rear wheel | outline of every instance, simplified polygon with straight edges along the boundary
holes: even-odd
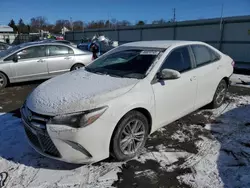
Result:
[[[77,64],[75,64],[71,69],[71,71],[77,70],[83,67],[84,67],[84,65],[79,63]]]
[[[214,95],[212,103],[210,104],[211,108],[216,108],[220,107],[223,103],[226,96],[227,90],[228,90],[228,86],[227,82],[223,79],[219,84]]]
[[[139,154],[141,150],[144,146],[148,135],[149,127],[147,119],[143,114],[137,111],[131,111],[123,117],[117,126],[117,127],[114,133],[112,141],[112,146],[111,144],[112,149],[111,153],[116,159],[121,161],[130,159],[134,157],[138,154]]]
[[[4,76],[6,75],[0,72],[0,89],[5,88],[8,83],[8,80],[6,76]]]

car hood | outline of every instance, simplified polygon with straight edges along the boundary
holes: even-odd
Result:
[[[57,115],[77,112],[92,109],[96,107],[100,107],[100,105],[129,91],[139,80],[135,79],[125,78],[112,77],[107,75],[101,75],[88,72],[84,69],[80,69],[51,79],[43,83],[36,88],[28,97],[26,101],[26,104],[29,109],[37,113],[47,115]]]

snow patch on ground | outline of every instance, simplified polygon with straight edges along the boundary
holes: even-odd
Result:
[[[230,79],[232,81],[232,85],[234,85],[244,87],[249,87],[250,89],[250,77],[249,75],[233,74]]]
[[[250,117],[250,97],[245,97],[230,97],[231,101],[224,104],[219,108],[214,110],[203,110],[196,114],[211,114],[205,116],[212,120],[204,126],[194,124],[182,125],[168,137],[163,137],[160,139],[169,139],[174,141],[170,144],[160,141],[154,145],[148,146],[141,155],[127,162],[106,162],[104,161],[94,165],[74,165],[60,162],[44,157],[37,153],[28,145],[20,119],[9,113],[0,113],[0,172],[8,172],[9,176],[6,181],[5,187],[12,188],[26,187],[49,188],[59,187],[94,188],[114,187],[114,182],[124,181],[123,166],[136,161],[140,167],[135,166],[134,174],[133,178],[138,179],[145,177],[153,184],[158,183],[159,178],[170,177],[169,181],[165,178],[169,186],[175,174],[179,183],[195,187],[250,187]],[[178,147],[191,141],[198,152],[191,152],[185,151],[185,147]],[[148,166],[148,161],[153,161],[160,166],[152,168]],[[161,134],[153,134],[149,139],[159,140]],[[159,133],[169,132],[167,126],[156,132]],[[182,169],[184,173],[178,174]],[[206,136],[205,132],[212,136]],[[156,172],[160,169],[160,175]]]
[[[249,176],[250,168],[250,126],[245,125],[250,122],[250,97],[234,97],[235,102],[225,104],[218,109],[212,111],[213,113],[212,117],[221,121],[218,123],[205,125],[205,129],[210,130],[214,135],[213,147],[210,147],[207,154],[197,163],[191,166],[194,172],[195,173],[179,176],[179,180],[193,187],[250,187],[250,174]]]

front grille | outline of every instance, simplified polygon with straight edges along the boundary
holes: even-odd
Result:
[[[44,150],[44,152],[52,156],[56,157],[60,157],[60,153],[59,152],[53,143],[49,136],[50,135],[39,135],[39,136],[41,143],[42,146]]]
[[[25,131],[27,136],[32,144],[37,147],[40,148],[40,144],[37,136],[36,135],[31,132],[33,131],[31,131],[27,128],[25,126]]]
[[[46,124],[49,118],[45,116],[37,114],[33,112],[26,108],[24,112],[22,112],[23,119],[25,122],[25,131],[28,138],[33,145],[42,152],[52,156],[55,157],[61,157],[60,153],[59,152],[50,138],[50,137],[47,132],[46,128]],[[24,114],[28,112],[29,113],[29,117],[27,117],[27,114]],[[31,130],[32,128],[33,132]]]

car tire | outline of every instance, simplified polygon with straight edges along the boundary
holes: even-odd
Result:
[[[0,72],[0,89],[2,89],[6,87],[8,83],[8,79],[5,74],[4,74]]]
[[[228,84],[227,84],[226,80],[222,79],[224,80],[221,80],[217,87],[216,91],[214,95],[213,100],[210,105],[211,108],[216,108],[220,107],[223,103],[227,93],[228,88]]]
[[[84,65],[79,63],[75,64],[71,69],[71,71],[77,70],[83,67],[84,67]]]
[[[149,130],[149,126],[147,118],[141,113],[137,111],[132,111],[128,113],[119,121],[119,122],[115,130],[112,138],[111,149],[111,155],[118,160],[121,161],[129,160],[139,154],[144,146],[148,135]]]

